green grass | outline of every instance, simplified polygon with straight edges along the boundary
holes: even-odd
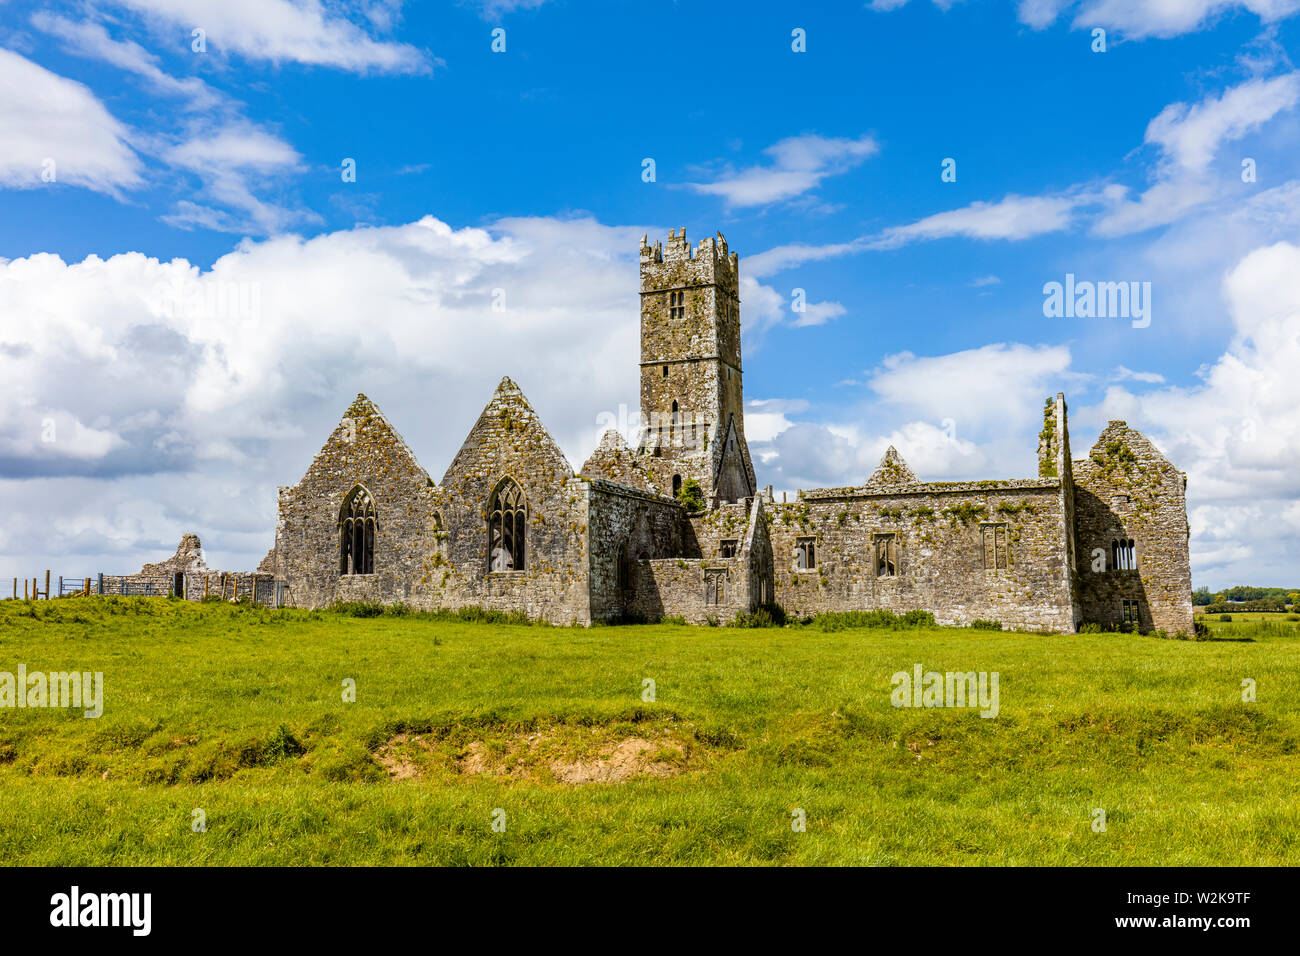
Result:
[[[1045,635],[948,628],[703,628],[663,625],[577,629],[192,604],[163,599],[77,598],[51,602],[0,601],[0,671],[103,671],[106,703],[99,720],[66,710],[0,709],[0,862],[7,864],[868,864],[1297,865],[1300,854],[1300,632],[1253,620],[1210,621],[1212,640],[1179,641],[1125,634]],[[1000,715],[987,721],[971,710],[893,708],[890,677],[920,662],[926,669],[1000,672]],[[593,762],[629,736],[653,741],[654,759],[676,773],[615,783],[564,784],[548,768],[555,757]],[[493,775],[461,772],[475,748],[487,755]],[[1256,681],[1258,702],[1242,703],[1242,678]],[[1107,831],[1092,832],[1093,809],[1106,811]],[[393,780],[382,764],[397,761],[411,776]],[[343,681],[356,680],[356,702],[342,701]],[[206,833],[190,828],[196,808],[206,813]],[[790,827],[796,808],[806,812],[806,832]],[[655,681],[656,700],[641,700],[646,678]],[[497,808],[505,810],[505,832],[491,829]]]
[[[1222,614],[1198,614],[1196,619],[1205,623],[1211,630],[1210,640],[1246,642],[1272,638],[1300,638],[1300,614],[1269,612],[1232,612],[1227,615],[1231,620],[1224,623]]]

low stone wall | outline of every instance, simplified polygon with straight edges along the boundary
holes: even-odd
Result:
[[[691,624],[728,623],[738,614],[750,610],[749,567],[745,557],[700,559],[670,558],[637,562],[636,594],[630,605],[632,613],[651,621],[667,616],[680,616]]]
[[[274,607],[284,605],[284,588],[277,589],[273,575],[264,573],[205,571],[206,572],[142,573],[127,575],[101,575],[91,579],[91,593],[105,595],[166,597],[175,595],[191,601],[200,601],[206,598],[233,600],[251,598],[255,603]],[[179,592],[177,588],[177,576],[181,578]]]
[[[770,524],[777,600],[790,615],[800,617],[826,612],[883,608],[899,613],[915,609],[931,610],[940,624],[966,625],[977,619],[995,619],[1012,628],[1072,633],[1075,625],[1067,544],[1069,538],[1059,479],[1022,481],[916,484],[883,491],[841,489],[839,495],[820,490],[788,504],[773,504]],[[882,535],[894,536],[893,573],[877,568],[876,541]],[[815,568],[798,570],[794,555],[800,539],[811,539],[816,549]],[[1005,543],[986,568],[985,535]]]

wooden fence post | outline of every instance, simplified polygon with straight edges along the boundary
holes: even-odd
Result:
[[[208,595],[209,580],[209,576],[205,573],[204,577],[203,588],[203,598],[206,602]]]
[[[91,592],[90,589],[90,577],[86,577],[84,580],[84,592],[85,596],[89,596]]]

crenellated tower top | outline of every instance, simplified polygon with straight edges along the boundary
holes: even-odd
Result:
[[[732,501],[754,494],[755,482],[744,435],[738,254],[730,252],[721,233],[705,238],[692,250],[684,228],[671,230],[667,239],[650,245],[643,235],[640,248],[642,415],[646,428],[641,450],[663,461],[663,488],[677,488],[687,477],[697,480],[710,500]]]

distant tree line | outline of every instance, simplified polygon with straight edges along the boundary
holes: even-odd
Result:
[[[1282,610],[1289,605],[1293,607],[1300,605],[1300,590],[1272,587],[1235,586],[1216,593],[1205,587],[1196,588],[1193,593],[1193,604],[1197,606],[1221,605],[1230,602],[1250,602],[1261,606],[1260,609]]]

